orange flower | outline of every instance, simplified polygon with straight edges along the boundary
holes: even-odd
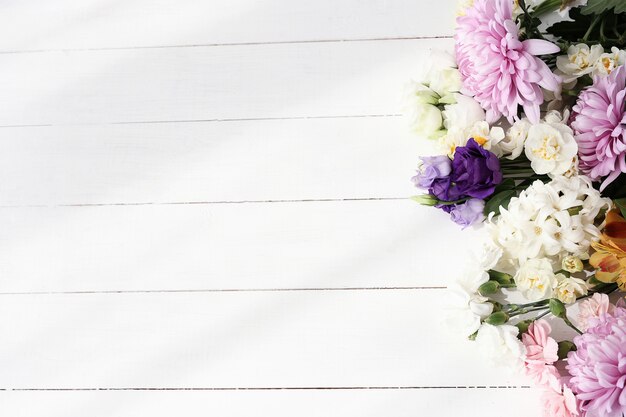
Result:
[[[600,281],[607,283],[617,282],[621,290],[626,291],[626,220],[620,215],[619,211],[613,210],[606,214],[606,224],[601,235],[599,242],[592,243],[592,247],[597,251],[590,256],[589,263],[596,269],[595,277]]]

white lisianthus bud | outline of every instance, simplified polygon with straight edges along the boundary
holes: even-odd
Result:
[[[578,150],[577,144],[574,138],[572,129],[568,126],[560,122],[552,123],[547,122],[534,125],[529,128],[527,138],[525,144],[525,154],[530,161],[532,169],[538,174],[549,174],[555,176],[561,175],[568,171],[571,167]]]
[[[453,67],[443,68],[437,71],[433,71],[429,76],[429,87],[441,96],[445,96],[451,93],[459,92],[462,86],[461,77],[459,70]]]
[[[524,149],[524,145],[528,135],[528,131],[532,125],[525,117],[512,125],[507,132],[504,139],[500,143],[500,147],[505,154],[510,154],[506,157],[512,160],[518,158]]]
[[[473,98],[458,93],[454,93],[453,96],[456,102],[455,104],[446,105],[443,112],[444,120],[444,124],[447,129],[465,129],[469,128],[478,122],[485,120],[485,112],[477,101]]]
[[[570,273],[574,273],[579,272],[583,270],[583,262],[579,257],[571,255],[567,255],[569,256],[564,257],[562,261],[562,269]]]
[[[568,55],[558,56],[556,62],[557,67],[563,75],[563,82],[568,82],[587,74],[591,73],[604,51],[603,47],[600,45],[592,45],[590,48],[587,44],[579,43],[581,44],[571,45],[568,49]]]
[[[588,289],[588,284],[583,280],[578,278],[568,277],[562,274],[558,274],[556,275],[558,283],[554,291],[556,298],[565,304],[573,304],[579,296],[587,295]]]
[[[439,97],[436,93],[424,85],[413,81],[406,86],[405,93],[405,98],[404,113],[408,120],[411,130],[418,135],[434,139],[439,137],[446,133],[443,129],[443,119],[441,111],[436,105]]]
[[[552,295],[553,290],[557,284],[557,279],[553,271],[552,266],[549,260],[545,258],[530,259],[523,263],[515,275],[514,280],[518,288],[524,297],[531,301],[536,301],[548,298]]]
[[[603,53],[600,57],[596,62],[592,71],[592,75],[608,75],[617,67],[624,64],[626,61],[626,51],[621,50],[616,47],[611,47],[611,53]]]

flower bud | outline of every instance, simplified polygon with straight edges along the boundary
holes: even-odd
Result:
[[[505,313],[503,311],[500,311],[493,313],[487,317],[484,321],[485,322],[492,325],[501,325],[505,323],[509,320],[509,316]]]
[[[519,335],[520,339],[522,334],[527,332],[529,327],[532,322],[532,320],[522,320],[515,325],[519,330]]]
[[[478,290],[481,295],[488,295],[496,293],[499,290],[500,286],[498,282],[496,281],[490,280],[480,286]]]
[[[420,104],[426,104],[433,105],[438,103],[439,96],[433,91],[429,89],[425,89],[423,90],[417,91],[413,94],[415,94],[415,101]]]
[[[420,204],[422,205],[429,206],[434,206],[439,203],[439,200],[434,196],[430,194],[422,194],[424,195],[419,195],[411,197],[411,200],[415,201]]]
[[[574,273],[579,272],[583,270],[583,263],[581,259],[575,256],[570,255],[563,258],[562,263],[562,269],[570,273]]]
[[[553,298],[549,300],[549,308],[551,313],[556,317],[562,318],[565,319],[566,317],[566,308],[564,304],[559,300],[555,298]]]
[[[488,272],[490,280],[493,280],[498,282],[499,284],[504,285],[510,284],[512,283],[512,279],[513,277],[509,274],[493,270],[489,270]]]
[[[576,351],[577,349],[574,343],[570,341],[564,340],[565,341],[558,342],[558,357],[560,360],[565,359],[570,351]]]

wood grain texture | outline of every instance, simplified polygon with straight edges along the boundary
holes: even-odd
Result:
[[[322,0],[311,2],[295,2],[284,0],[266,0],[261,2],[250,0],[208,1],[186,0],[86,0],[82,1],[64,0],[52,2],[41,0],[22,2],[18,0],[7,0],[2,3],[3,12],[0,16],[0,51],[27,51],[53,49],[147,47],[177,45],[218,44],[307,41],[451,35],[454,16],[452,12],[456,4],[455,0],[443,0],[424,14],[424,6],[431,4],[426,0]]]
[[[445,286],[462,272],[469,255],[466,241],[475,235],[469,230],[461,233],[444,212],[437,212],[408,200],[386,201],[341,201],[331,202],[121,206],[107,207],[7,208],[0,210],[0,292],[49,291],[108,291],[311,288],[422,286]]]
[[[245,121],[224,123],[182,123],[135,125],[69,126],[2,129],[0,137],[0,206],[86,204],[149,203],[337,199],[407,197],[418,192],[409,180],[417,164],[417,155],[432,152],[432,143],[408,134],[405,121],[397,117],[369,118]]]
[[[118,294],[2,296],[0,305],[3,333],[11,335],[11,343],[0,346],[0,361],[4,364],[0,379],[0,388],[97,388],[120,387],[156,388],[301,387],[369,387],[518,386],[528,384],[525,379],[485,365],[479,358],[475,343],[459,341],[457,335],[446,335],[439,321],[445,295],[443,290],[380,291],[161,294]]]
[[[371,417],[389,416],[400,417],[430,416],[443,417],[458,417],[461,405],[476,404],[480,409],[480,415],[486,417],[500,417],[505,409],[507,417],[526,417],[535,415],[538,408],[537,393],[530,389],[511,389],[377,390],[322,391],[318,390],[298,391],[268,391],[202,392],[192,391],[118,392],[0,392],[0,400],[6,413],[13,417],[33,417],[45,409],[47,417],[62,417],[87,414],[91,417],[133,417],[141,415],[160,416],[183,415],[189,417],[204,417],[208,415],[218,415],[222,417],[249,417],[254,409],[254,415],[263,416],[297,415],[303,417],[344,417],[348,416]]]
[[[216,48],[211,47],[67,52],[49,52],[33,54],[0,54],[0,125],[93,124],[169,121],[255,119],[262,118],[301,118],[398,114],[400,108],[402,85],[413,76],[426,59],[429,48],[451,47],[452,43],[448,38],[423,40],[373,41],[364,42],[262,45],[251,45]]]

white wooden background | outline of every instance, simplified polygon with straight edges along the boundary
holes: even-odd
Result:
[[[445,216],[406,200],[413,192],[409,180],[422,144],[408,134],[398,113],[402,84],[412,77],[429,48],[451,47],[455,0],[122,0],[3,0],[0,9],[0,416],[446,416],[517,417],[539,415],[536,394],[521,378],[484,365],[474,347],[438,327],[447,283],[462,270],[471,234],[460,232]]]

